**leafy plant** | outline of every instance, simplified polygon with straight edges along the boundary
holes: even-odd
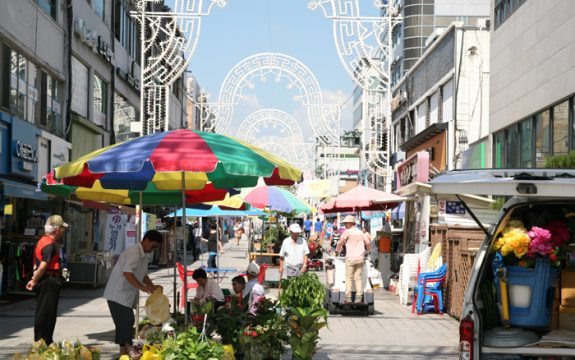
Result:
[[[253,360],[264,359],[280,359],[285,351],[284,345],[288,340],[288,331],[287,324],[284,318],[280,313],[276,302],[266,299],[260,305],[255,316],[248,316],[246,326],[240,331],[239,345],[243,352],[244,358]]]
[[[161,353],[162,359],[169,360],[186,360],[190,359],[195,360],[218,360],[224,358],[224,349],[223,345],[209,339],[203,339],[196,329],[197,328],[192,327],[185,332],[179,334],[176,339],[166,339],[162,344],[162,348]]]
[[[311,307],[322,307],[325,299],[325,289],[319,278],[316,274],[307,272],[297,277],[282,281],[282,291],[279,298],[280,305],[285,308],[296,305],[304,308]]]
[[[17,354],[12,357],[13,360],[36,359],[57,359],[66,360],[87,359],[100,360],[100,352],[99,348],[87,347],[81,344],[79,340],[74,341],[76,342],[65,341],[61,343],[53,343],[48,346],[42,339],[33,344],[26,355]]]
[[[290,343],[292,350],[293,358],[297,360],[310,360],[315,352],[319,336],[319,330],[327,325],[327,317],[328,313],[325,309],[318,307],[309,307],[305,308],[297,307],[290,307],[289,312],[288,325],[291,331],[290,339]]]
[[[213,331],[220,335],[222,344],[231,344],[234,348],[238,348],[240,333],[246,322],[247,317],[247,313],[244,307],[239,306],[235,296],[230,303],[225,306],[219,308],[215,313],[210,324],[210,332]]]
[[[548,156],[545,160],[545,168],[554,168],[571,169],[575,168],[575,151],[573,151],[566,155]]]

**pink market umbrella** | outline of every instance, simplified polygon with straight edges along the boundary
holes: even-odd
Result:
[[[385,210],[395,207],[401,202],[406,200],[406,198],[371,188],[370,188],[359,185],[337,197],[332,199],[320,207],[320,210],[325,213],[348,212],[364,211]]]
[[[286,213],[297,212],[295,213],[310,212],[312,208],[290,192],[281,188],[273,186],[259,186],[248,192],[244,197],[244,201],[256,208],[262,209],[267,208],[273,211],[277,211]]]

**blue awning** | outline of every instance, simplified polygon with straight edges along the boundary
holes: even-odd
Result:
[[[13,180],[1,179],[0,184],[1,193],[3,196],[12,197],[25,198],[35,200],[48,201],[48,195],[42,191],[38,190],[37,186],[32,185],[18,182]]]

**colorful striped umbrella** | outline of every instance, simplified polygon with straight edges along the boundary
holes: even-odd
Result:
[[[182,190],[182,178],[185,178],[185,190],[200,190],[209,182],[216,189],[256,186],[259,177],[263,177],[267,185],[290,185],[300,180],[302,175],[301,171],[267,152],[250,144],[223,135],[184,129],[164,132],[151,134],[106,147],[87,154],[76,160],[54,169],[55,179],[61,179],[64,184],[91,188],[98,179],[103,189],[123,189],[144,191],[151,182],[159,190]]]
[[[311,212],[311,207],[298,198],[290,192],[282,188],[271,186],[259,186],[248,192],[244,197],[244,201],[255,207],[260,209],[269,208],[270,210],[288,213],[295,211],[296,213],[307,212]]]
[[[42,191],[47,193],[65,197],[69,197],[73,195],[78,199],[92,201],[112,203],[122,205],[135,205],[139,204],[148,206],[158,205],[167,206],[175,206],[182,205],[182,191],[158,190],[153,183],[148,184],[146,188],[142,191],[113,189],[103,189],[99,180],[95,181],[92,187],[88,188],[66,185],[61,182],[54,179],[51,173],[41,179],[40,188]],[[211,183],[208,183],[202,190],[189,190],[185,191],[186,204],[193,204],[211,201],[218,201],[225,200],[228,195],[234,195],[240,192],[235,189],[215,189]],[[142,197],[140,204],[140,192]]]

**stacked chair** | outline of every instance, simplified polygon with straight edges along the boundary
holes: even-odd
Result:
[[[417,282],[413,292],[412,309],[412,313],[417,309],[417,314],[423,314],[425,299],[429,297],[433,300],[435,312],[438,313],[443,313],[443,301],[442,286],[447,274],[447,264],[443,264],[434,271],[423,272],[418,275]]]

